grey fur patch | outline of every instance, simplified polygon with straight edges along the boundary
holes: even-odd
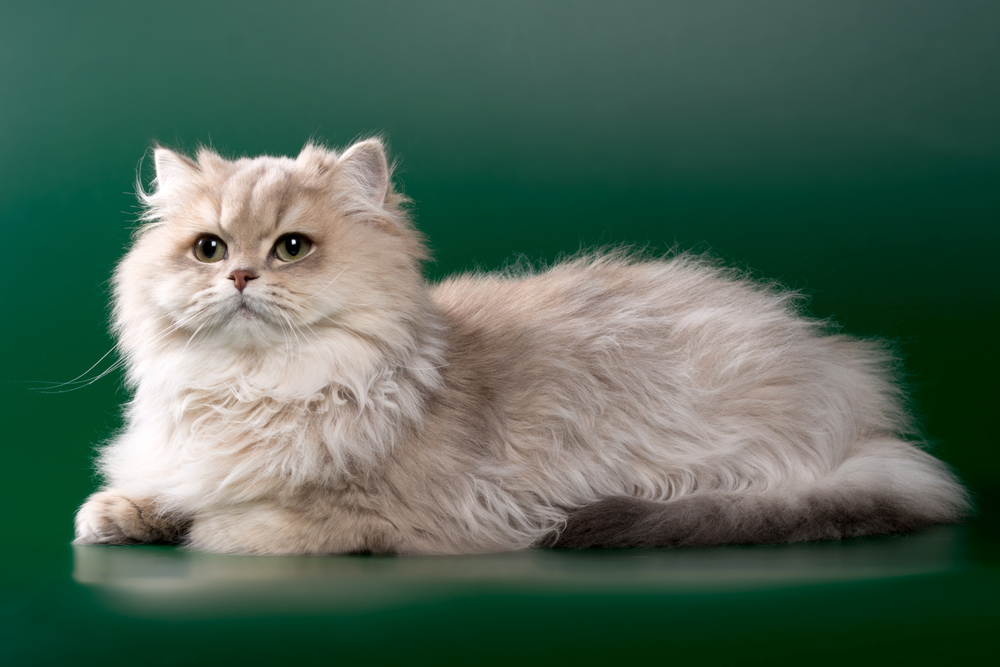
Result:
[[[729,544],[797,542],[905,532],[941,522],[941,516],[929,516],[918,507],[908,507],[904,500],[873,493],[834,492],[813,492],[799,499],[761,494],[697,494],[666,502],[627,497],[611,497],[583,507],[569,514],[565,527],[547,538],[540,546],[558,548],[605,548],[711,546]]]

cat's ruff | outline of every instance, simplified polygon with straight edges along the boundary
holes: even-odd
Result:
[[[796,312],[797,295],[689,255],[645,261],[621,252],[584,255],[541,272],[462,275],[431,286],[421,276],[425,247],[394,190],[381,142],[368,139],[340,153],[309,144],[296,159],[266,157],[228,161],[205,149],[194,160],[157,148],[155,190],[143,194],[147,220],[115,275],[114,328],[134,397],[125,410],[126,429],[103,449],[98,464],[106,483],[76,514],[77,543],[179,542],[204,550],[239,553],[474,553],[542,546],[661,546],[793,541],[893,532],[960,519],[968,506],[965,491],[945,465],[905,439],[913,430],[895,377],[892,357],[880,344],[837,334]]]

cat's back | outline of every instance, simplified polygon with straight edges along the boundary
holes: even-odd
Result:
[[[721,266],[710,258],[686,254],[652,262],[621,254],[591,254],[553,266],[544,272],[514,272],[458,276],[438,284],[431,293],[448,326],[449,359],[445,377],[457,386],[474,386],[493,396],[525,391],[525,402],[536,401],[540,395],[573,396],[584,404],[599,395],[615,396],[618,402],[658,396],[658,401],[719,403],[743,411],[748,401],[771,412],[840,401],[858,422],[885,428],[885,414],[893,421],[901,421],[890,356],[881,344],[832,333],[823,322],[799,315],[800,294]]]
[[[781,387],[780,391],[797,395],[822,390],[813,379],[827,374],[816,365],[843,364],[842,356],[813,320],[797,316],[795,293],[752,280],[699,256],[680,255],[664,260],[643,261],[623,254],[592,254],[558,264],[541,273],[515,272],[458,276],[438,284],[431,293],[446,322],[449,339],[444,381],[464,394],[477,394],[510,401],[531,412],[549,396],[553,405],[603,410],[602,405],[625,406],[638,400],[674,404],[757,395],[759,387]]]
[[[812,323],[795,315],[796,293],[767,284],[754,281],[707,258],[686,254],[659,260],[641,260],[624,253],[588,254],[560,263],[540,272],[518,269],[501,272],[465,274],[444,280],[433,288],[432,297],[447,319],[464,331],[504,337],[538,335],[567,344],[613,334],[621,344],[654,336],[662,344],[673,340],[683,345],[706,336],[788,335],[792,329],[810,330]]]

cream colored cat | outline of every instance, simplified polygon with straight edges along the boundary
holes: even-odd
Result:
[[[475,553],[543,546],[664,546],[808,540],[901,531],[959,519],[967,509],[966,493],[945,465],[902,438],[912,430],[892,375],[893,361],[879,344],[827,333],[824,325],[796,314],[796,296],[691,256],[644,262],[620,253],[587,255],[536,274],[470,274],[428,286],[421,273],[426,250],[394,191],[381,142],[369,139],[339,153],[309,144],[296,159],[265,157],[228,161],[205,149],[194,160],[157,148],[155,191],[143,196],[147,221],[115,275],[114,329],[135,396],[126,409],[126,428],[102,452],[99,465],[107,485],[85,502],[76,516],[76,543],[178,542],[203,550],[240,553]]]

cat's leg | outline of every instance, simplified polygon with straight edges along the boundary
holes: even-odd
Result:
[[[186,544],[196,549],[218,553],[267,554],[395,553],[402,550],[398,532],[391,522],[372,512],[363,510],[352,510],[328,504],[310,504],[299,507],[289,507],[271,503],[256,503],[223,508],[196,514]]]
[[[149,543],[176,543],[182,540],[187,530],[189,522],[181,518],[160,511],[152,499],[129,497],[112,489],[93,493],[78,510],[75,521],[76,538],[74,544],[126,544]]]
[[[571,512],[564,527],[541,544],[562,548],[708,546],[729,544],[792,542],[906,532],[934,524],[958,522],[967,513],[969,505],[963,488],[944,464],[910,444],[890,439],[861,443],[845,461],[826,478],[810,484],[796,484],[785,490],[762,492],[701,491],[666,503],[630,497],[609,497]]]

